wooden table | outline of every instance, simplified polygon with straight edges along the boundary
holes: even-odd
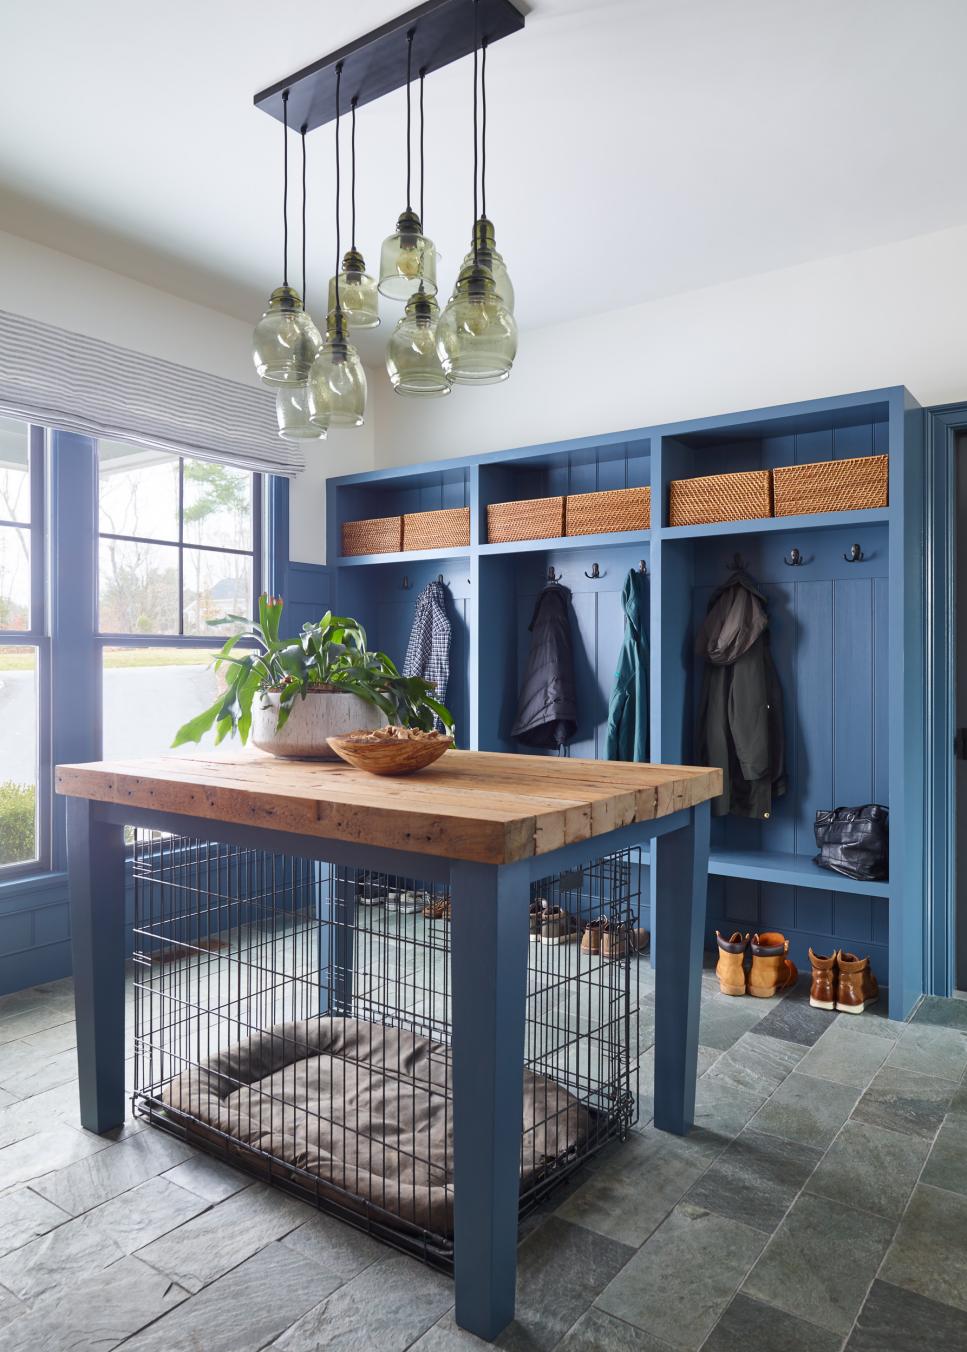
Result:
[[[377,778],[340,763],[284,761],[245,752],[229,757],[164,758],[59,766],[56,789],[69,797],[67,818],[81,1119],[87,1129],[103,1134],[124,1121],[124,836],[125,824],[446,883],[462,903],[453,908],[451,952],[454,1175],[454,1274],[457,1323],[483,1338],[494,1338],[514,1315],[530,882],[618,850],[651,842],[652,927],[656,931],[655,1126],[683,1135],[693,1122],[711,798],[721,792],[720,770],[455,751],[413,778]]]

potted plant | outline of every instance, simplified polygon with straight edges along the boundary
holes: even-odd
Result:
[[[403,676],[385,653],[368,651],[365,630],[355,619],[325,614],[317,623],[304,625],[298,637],[280,638],[283,601],[263,594],[259,602],[259,623],[232,614],[210,624],[236,623],[242,627],[228,639],[213,662],[216,669],[226,668],[226,688],[211,706],[179,728],[172,746],[198,741],[214,727],[216,746],[230,733],[278,756],[335,758],[326,739],[345,732],[379,727],[385,722],[431,730],[438,718],[449,732],[453,727],[452,715],[433,695],[433,687],[421,678]],[[253,642],[254,647],[238,648],[244,638]]]

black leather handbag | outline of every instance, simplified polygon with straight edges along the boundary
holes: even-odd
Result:
[[[815,837],[819,852],[814,861],[820,866],[860,881],[882,881],[888,878],[888,809],[882,805],[873,804],[852,808],[841,807],[816,813]]]

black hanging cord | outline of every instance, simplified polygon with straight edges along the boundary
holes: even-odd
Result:
[[[288,274],[287,270],[288,256],[288,216],[287,209],[288,187],[288,148],[287,125],[287,108],[289,96],[289,91],[285,90],[282,95],[283,103],[284,157],[283,219],[283,285],[288,287]]]
[[[351,126],[351,250],[356,251],[356,120],[357,96],[354,96],[351,102],[351,111],[352,115]]]
[[[411,119],[411,72],[414,32],[412,28],[407,34],[407,72],[406,107],[407,111],[406,124],[406,137],[407,141],[406,150],[407,159],[406,194],[407,211],[411,211]]]
[[[419,91],[419,108],[420,120],[419,143],[420,193],[420,218],[425,227],[424,206],[425,153],[424,140],[424,129],[425,125],[424,112],[424,87],[426,70],[422,67],[419,73],[420,84]]]
[[[488,44],[486,38],[482,42],[480,86],[481,90],[481,107],[482,119],[481,142],[481,213],[484,218],[487,214],[486,199],[487,131],[486,69],[487,51]]]
[[[479,170],[478,159],[478,51],[479,43],[478,20],[478,0],[474,0],[473,97],[473,132],[474,140],[473,163],[473,207],[474,229],[473,233],[474,249],[474,264],[478,262],[478,251],[476,222],[478,218],[478,174]]]
[[[337,320],[341,312],[339,292],[339,276],[341,252],[340,225],[340,198],[341,186],[339,133],[340,127],[340,101],[342,70],[342,62],[336,65],[336,106],[335,129],[335,219],[336,248],[335,289],[335,307]]]
[[[302,291],[303,307],[307,310],[306,275],[306,225],[307,203],[307,176],[306,137],[307,127],[304,123],[300,131],[302,146]]]

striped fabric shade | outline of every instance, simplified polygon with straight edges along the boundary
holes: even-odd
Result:
[[[235,382],[0,310],[0,412],[31,422],[87,436],[108,438],[224,463],[255,471],[293,477],[305,468],[305,456],[300,444],[281,441],[277,430],[274,395],[259,388]]]

